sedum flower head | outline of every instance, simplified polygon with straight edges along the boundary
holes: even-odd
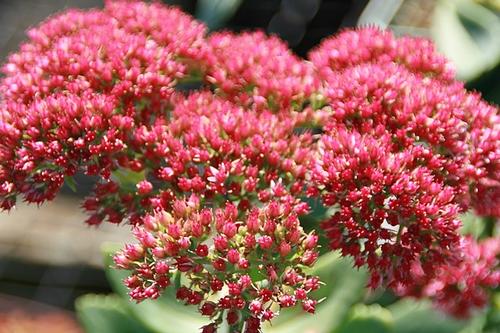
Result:
[[[345,30],[324,40],[321,44],[309,53],[309,58],[319,71],[321,76],[325,77],[332,76],[335,72],[366,63],[382,64],[387,63],[395,63],[418,75],[433,77],[446,82],[451,82],[454,78],[454,69],[447,59],[436,51],[434,44],[428,39],[404,36],[399,38],[388,30],[382,30],[376,27],[364,27],[362,28]]]
[[[300,108],[309,96],[317,90],[319,80],[313,75],[312,66],[308,63],[304,62],[292,53],[284,42],[275,36],[268,37],[262,32],[248,32],[237,34],[223,32],[210,35],[209,42],[212,49],[212,54],[215,59],[214,64],[209,70],[207,74],[208,81],[216,85],[227,97],[235,99],[244,105],[252,103],[259,107],[269,108],[277,110],[293,108]]]
[[[419,260],[428,272],[444,261],[451,249],[458,244],[459,238],[457,230],[460,225],[456,217],[458,206],[453,203],[454,195],[453,188],[445,185],[432,174],[432,170],[421,163],[425,149],[418,147],[394,152],[394,144],[389,133],[383,132],[376,136],[342,128],[337,128],[321,138],[320,144],[321,159],[313,172],[313,179],[323,194],[323,202],[335,210],[330,219],[321,224],[330,240],[330,244],[333,249],[340,249],[344,255],[352,256],[356,266],[367,265],[371,273],[370,287],[376,288],[383,282],[385,286],[410,282],[409,269],[413,261]]]
[[[454,259],[454,264],[438,267],[435,276],[430,277],[423,272],[420,265],[416,262],[412,267],[412,284],[405,286],[401,286],[397,290],[400,296],[429,297],[436,307],[451,315],[461,318],[470,317],[476,310],[485,306],[489,301],[488,292],[500,286],[500,240],[496,238],[490,238],[477,242],[469,236],[461,240],[460,250]]]
[[[483,292],[497,276],[489,245],[478,245],[458,235],[458,214],[472,208],[482,215],[500,217],[499,108],[483,102],[478,94],[465,91],[463,84],[454,81],[451,66],[427,40],[396,36],[374,28],[348,30],[328,39],[310,53],[308,62],[297,57],[276,37],[259,32],[207,34],[207,28],[179,10],[155,2],[108,0],[103,10],[70,10],[55,16],[28,32],[29,40],[7,59],[0,84],[0,207],[10,210],[18,197],[37,204],[53,199],[63,184],[78,172],[96,177],[95,191],[81,204],[89,214],[88,225],[131,223],[137,244],[129,244],[115,256],[116,267],[132,270],[125,283],[135,301],[157,298],[167,288],[175,288],[178,300],[197,306],[201,314],[212,319],[201,331],[214,333],[224,319],[234,328],[257,333],[263,321],[270,321],[281,309],[297,306],[312,314],[318,301],[309,294],[320,286],[319,279],[306,273],[316,260],[318,235],[305,233],[298,217],[310,212],[304,196],[322,200],[332,213],[321,226],[332,248],[354,258],[355,265],[369,267],[372,287],[382,285],[401,290],[413,290],[416,266],[422,271],[422,285],[433,285],[431,296],[450,313],[461,314],[444,300],[458,288],[466,303],[483,305]],[[464,275],[471,283],[464,289],[456,277]],[[471,261],[484,262],[480,269]],[[190,90],[193,80],[200,86]]]
[[[305,273],[304,268],[313,265],[318,255],[316,250],[317,237],[313,234],[306,234],[300,226],[297,213],[291,205],[272,201],[261,208],[255,208],[242,214],[233,203],[228,203],[217,209],[200,208],[200,197],[193,195],[187,199],[174,201],[172,213],[159,211],[153,215],[146,215],[142,225],[133,231],[138,243],[125,246],[123,250],[115,255],[115,263],[120,268],[131,270],[131,274],[124,282],[130,289],[130,296],[138,302],[148,298],[155,299],[167,288],[176,288],[177,299],[189,305],[197,306],[201,314],[210,318],[213,323],[204,327],[214,329],[225,319],[232,326],[245,322],[247,332],[258,332],[261,321],[271,320],[281,308],[301,306],[308,312],[314,312],[315,300],[309,298],[308,293],[319,288],[318,279]],[[173,280],[181,278],[182,283],[174,286]]]
[[[456,194],[456,201],[464,209],[473,206],[480,214],[493,215],[498,206],[494,194],[497,190],[499,178],[499,161],[500,143],[496,138],[500,134],[498,108],[483,102],[477,94],[467,92],[461,83],[457,82],[446,84],[439,80],[423,77],[410,72],[403,66],[392,63],[372,63],[353,66],[328,77],[324,82],[325,109],[330,113],[330,118],[324,119],[326,130],[333,129],[340,125],[355,129],[363,133],[377,133],[382,128],[390,134],[394,143],[394,150],[412,149],[417,146],[424,148],[421,162],[426,164],[436,178],[453,187]],[[478,200],[478,196],[488,198],[487,200]]]

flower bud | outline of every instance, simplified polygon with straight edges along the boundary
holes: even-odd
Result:
[[[315,313],[315,309],[317,302],[317,301],[311,299],[307,299],[302,301],[302,308],[307,312],[313,314]]]
[[[234,223],[230,222],[228,222],[223,226],[222,231],[229,239],[230,239],[236,235],[237,231],[237,227]]]
[[[263,311],[262,316],[262,320],[267,321],[269,321],[273,319],[275,315],[275,314],[272,310],[268,309],[267,309]]]
[[[143,180],[136,185],[137,189],[137,193],[140,195],[146,195],[150,193],[153,189],[153,186],[149,181]]]
[[[248,308],[249,306],[249,310],[255,315],[259,315],[262,310],[262,303],[258,300],[254,300],[250,302]]]
[[[227,258],[230,263],[234,264],[238,263],[239,259],[240,259],[240,255],[238,251],[234,249],[230,249],[227,254]]]
[[[239,318],[239,312],[237,311],[231,310],[233,311],[229,311],[226,318],[228,325],[233,326],[231,325],[235,325],[238,322]]]
[[[308,266],[312,266],[314,264],[318,257],[318,253],[314,251],[310,250],[306,250],[302,256],[301,261],[304,265]]]
[[[279,299],[280,306],[285,308],[287,307],[291,307],[295,305],[296,301],[294,297],[290,295],[282,295]]]
[[[291,245],[286,242],[281,242],[279,246],[279,252],[282,257],[285,257],[289,254],[291,250]]]
[[[169,271],[169,265],[164,261],[158,261],[155,266],[155,270],[157,274],[167,274]]]
[[[318,236],[314,234],[309,234],[304,241],[304,247],[309,250],[310,250],[314,249],[317,245],[318,240]]]
[[[240,258],[238,262],[238,265],[240,269],[248,269],[249,265],[249,261],[245,258]]]
[[[273,242],[271,237],[266,235],[265,235],[257,238],[257,242],[262,249],[266,250],[271,248]]]
[[[226,264],[224,260],[219,258],[213,261],[212,264],[215,269],[219,271],[225,271],[226,269]]]
[[[208,246],[204,244],[199,244],[196,249],[195,251],[198,256],[202,257],[206,257],[208,254]]]
[[[217,235],[219,236],[214,237],[214,245],[217,251],[221,252],[225,252],[227,250],[228,246],[228,242],[227,238],[221,235]]]
[[[303,300],[307,297],[307,293],[304,289],[300,288],[295,290],[295,295],[296,299]]]
[[[203,303],[203,304],[200,308],[200,313],[203,315],[207,316],[211,316],[215,313],[216,307],[217,307],[215,303],[207,301],[208,302]]]

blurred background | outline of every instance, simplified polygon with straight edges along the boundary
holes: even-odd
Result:
[[[226,29],[237,31],[259,29],[281,36],[298,55],[303,56],[324,38],[343,28],[370,24],[392,29],[395,33],[423,36],[433,39],[439,48],[456,66],[459,78],[467,82],[468,88],[478,90],[491,102],[500,104],[500,0],[266,0],[175,0],[163,2],[176,5],[207,23],[211,30]],[[79,191],[75,192],[65,188],[57,200],[40,208],[20,204],[10,213],[0,213],[0,333],[13,332],[82,332],[73,314],[75,298],[86,293],[109,293],[111,289],[104,274],[100,246],[105,241],[125,242],[129,237],[127,227],[118,227],[107,224],[96,230],[83,224],[85,217],[79,207],[79,200],[92,188],[92,178],[78,177]],[[25,30],[52,14],[70,7],[88,8],[104,6],[100,0],[0,0],[0,62],[4,62],[8,54],[18,49],[19,44],[26,39]]]

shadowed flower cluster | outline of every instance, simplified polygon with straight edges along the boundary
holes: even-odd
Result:
[[[270,321],[282,309],[296,306],[313,314],[318,301],[314,296],[321,283],[310,271],[318,256],[318,236],[327,236],[331,248],[353,258],[355,267],[369,267],[371,287],[386,286],[407,294],[432,297],[447,312],[465,316],[469,309],[487,303],[483,287],[493,288],[500,282],[493,247],[460,237],[458,214],[473,208],[480,215],[500,217],[500,125],[498,108],[483,102],[478,94],[465,91],[463,84],[454,80],[452,67],[427,40],[408,37],[397,38],[389,32],[371,28],[348,30],[328,39],[310,53],[309,60],[298,59],[279,38],[259,32],[207,34],[206,27],[177,9],[157,3],[110,0],[102,10],[71,10],[51,18],[28,32],[30,39],[6,60],[0,85],[0,207],[9,211],[19,198],[38,204],[53,199],[64,183],[80,172],[98,179],[93,193],[81,204],[89,214],[88,225],[128,222],[138,243],[126,245],[114,258],[117,268],[131,270],[125,283],[133,300],[157,299],[166,288],[174,288],[179,301],[196,307],[212,321],[201,329],[206,333],[215,332],[224,320],[237,332],[260,332],[261,322]],[[310,213],[309,200],[321,200],[329,212],[320,225],[304,226],[300,219]],[[447,303],[453,290],[462,298],[460,314]],[[467,288],[461,288],[459,279],[467,274]],[[473,261],[486,263],[478,269]]]
[[[464,318],[469,317],[473,311],[484,306],[488,301],[488,292],[498,287],[500,279],[500,240],[496,238],[490,238],[477,242],[470,237],[465,237],[460,244],[461,250],[457,256],[455,265],[448,265],[439,267],[434,277],[430,278],[422,269],[419,263],[415,262],[411,269],[412,282],[406,285],[402,285],[397,291],[401,296],[428,297],[442,310],[457,317]]]

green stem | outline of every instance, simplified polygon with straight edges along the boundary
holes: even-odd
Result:
[[[398,230],[396,239],[395,243],[398,244],[399,244],[401,235],[404,228],[404,226],[402,225],[400,225]]]
[[[243,332],[244,325],[245,323],[244,321],[240,321],[237,326],[236,325],[237,330],[233,332],[237,332],[239,333]],[[230,326],[229,329],[230,330],[231,330]]]
[[[494,217],[485,217],[484,220],[485,226],[483,234],[485,237],[490,237],[494,236],[495,232],[496,220]]]

